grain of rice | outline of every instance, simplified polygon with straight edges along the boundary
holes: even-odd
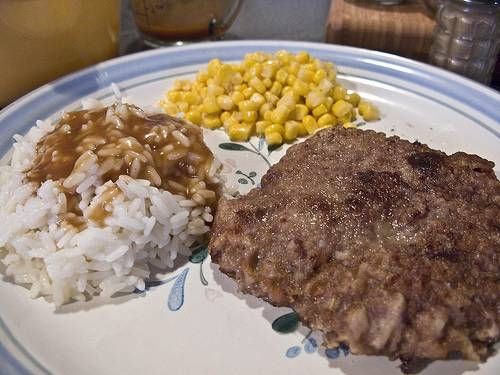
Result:
[[[176,130],[172,132],[172,134],[182,145],[186,147],[190,147],[191,145],[191,143],[188,137],[187,137],[179,131],[177,130]]]
[[[40,120],[25,136],[16,135],[10,165],[0,168],[0,217],[4,224],[0,236],[0,259],[6,267],[5,273],[17,283],[29,284],[29,293],[34,298],[40,295],[48,296],[57,306],[72,300],[83,300],[95,295],[110,296],[117,292],[127,292],[136,289],[145,290],[145,279],[150,277],[149,266],[171,267],[178,254],[190,255],[189,247],[199,241],[209,228],[206,224],[213,217],[203,203],[210,193],[197,193],[196,200],[186,198],[187,187],[172,180],[165,181],[174,194],[152,185],[161,185],[160,168],[168,168],[168,162],[162,165],[156,164],[149,145],[143,146],[130,139],[122,146],[123,132],[113,129],[117,141],[104,145],[95,153],[89,149],[81,156],[72,173],[62,181],[62,186],[79,196],[78,208],[83,212],[83,218],[68,211],[70,204],[61,188],[61,183],[47,180],[39,186],[25,181],[23,173],[31,167],[35,155],[36,145],[43,136],[54,129],[54,125]],[[125,152],[133,156],[131,170],[143,159],[149,181],[120,176],[117,181],[101,181],[104,174],[123,168]],[[115,187],[121,193],[103,206],[110,213],[104,220],[105,226],[101,227],[88,218],[105,192]],[[106,119],[119,126],[121,120],[127,116],[125,106],[117,106],[115,111],[106,110]],[[103,140],[88,134],[82,137],[84,147],[92,148]],[[65,157],[49,150],[43,157],[49,162],[62,161]],[[82,220],[87,224],[83,229],[70,229],[73,220]],[[181,139],[176,138],[182,147],[192,141],[180,131]],[[167,153],[177,153],[176,148],[171,145]],[[96,125],[89,121],[86,125],[87,131]],[[168,126],[170,134],[176,131],[176,126]],[[198,190],[209,190],[202,184],[198,184]],[[154,138],[164,135],[159,128]],[[199,158],[190,156],[192,165]],[[94,101],[89,99],[87,105]]]
[[[138,152],[131,150],[127,150],[126,153],[126,155],[131,156],[129,157],[135,158],[142,162],[143,163],[147,163],[148,161],[148,159],[143,155],[138,153]]]
[[[183,185],[177,182],[172,180],[168,180],[167,183],[169,187],[179,192],[184,193],[186,192],[186,187]]]
[[[97,153],[97,155],[100,157],[104,157],[117,156],[121,153],[120,152],[118,149],[114,148],[101,148]]]
[[[69,176],[65,179],[63,183],[63,187],[70,189],[74,187],[80,183],[85,179],[85,175],[82,171],[78,173],[74,173]]]
[[[210,199],[214,199],[216,198],[216,194],[214,191],[206,189],[200,189],[197,191],[197,195],[198,194],[204,198],[210,200]]]
[[[180,159],[186,156],[187,152],[184,150],[177,150],[172,152],[171,152],[167,155],[167,159],[172,161]]]
[[[149,166],[146,167],[146,172],[148,175],[152,183],[156,186],[160,186],[162,182],[161,178],[157,171],[153,167]]]
[[[192,195],[191,199],[195,202],[200,205],[204,205],[206,202],[205,203],[205,198],[198,193],[196,193]]]
[[[202,217],[205,222],[209,223],[213,221],[213,216],[209,213],[205,213],[207,212],[203,213]]]

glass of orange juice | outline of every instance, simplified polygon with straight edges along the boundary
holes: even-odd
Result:
[[[0,0],[0,70],[2,78],[2,87],[0,91],[0,107],[4,106],[16,98],[41,85],[67,73],[118,55],[119,43],[119,32],[120,0]]]
[[[199,41],[220,39],[236,18],[243,0],[132,0],[132,6],[136,25],[145,43],[153,48],[167,45],[179,45]]]

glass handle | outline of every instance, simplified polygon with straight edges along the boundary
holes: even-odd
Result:
[[[232,6],[222,20],[215,20],[217,19],[212,20],[212,25],[214,32],[214,34],[220,37],[232,24],[236,18],[241,8],[242,4],[244,0],[234,0]]]

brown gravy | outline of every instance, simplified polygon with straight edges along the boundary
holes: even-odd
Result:
[[[95,110],[83,110],[64,114],[52,132],[41,139],[37,145],[35,157],[32,168],[26,172],[27,180],[40,184],[49,179],[62,182],[74,174],[87,169],[94,163],[87,163],[91,158],[99,166],[103,184],[108,180],[116,181],[120,175],[149,180],[152,185],[189,198],[197,191],[193,187],[204,181],[207,189],[216,188],[208,182],[208,174],[213,161],[213,155],[204,142],[201,129],[176,118],[161,114],[146,116],[138,107],[126,105],[116,105],[111,107]],[[121,191],[117,188],[113,188],[103,194],[101,202],[93,207],[90,219],[102,223],[107,214],[105,208]],[[82,214],[78,207],[78,195],[70,188],[66,188],[67,211],[73,214],[64,219],[76,227]],[[206,204],[215,204],[216,198],[208,197]]]

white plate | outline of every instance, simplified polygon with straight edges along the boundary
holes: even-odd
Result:
[[[235,283],[220,273],[207,259],[202,263],[186,262],[170,273],[176,280],[152,288],[143,295],[134,294],[103,300],[69,304],[57,311],[42,298],[30,300],[26,289],[2,280],[0,285],[0,374],[138,374],[333,374],[340,373],[399,374],[398,362],[391,362],[384,358],[347,355],[332,350],[328,359],[323,348],[315,346],[321,341],[318,334],[305,338],[308,330],[302,327],[291,333],[281,334],[271,328],[272,321],[291,311],[285,308],[275,308],[253,297],[236,292]],[[337,63],[342,83],[379,105],[383,119],[366,127],[425,143],[449,153],[461,150],[480,155],[500,165],[500,95],[495,91],[445,71],[395,56],[359,49],[314,43],[247,41],[210,43],[178,48],[161,49],[116,59],[77,73],[40,88],[0,112],[0,153],[5,154],[12,144],[11,135],[26,131],[38,119],[56,119],[61,110],[78,109],[80,99],[90,95],[108,102],[113,97],[109,84],[113,82],[138,105],[155,105],[175,79],[182,77],[192,78],[195,72],[210,59],[216,57],[226,61],[240,60],[247,52],[259,50],[272,51],[285,48],[291,51],[307,50],[314,56]],[[229,142],[224,132],[207,132],[207,143],[224,163],[230,178],[244,193],[258,182],[270,163],[275,163],[284,152],[278,150],[269,155],[256,139],[246,146],[250,151],[221,150],[220,144]],[[465,373],[479,369],[486,374],[498,374],[500,370],[500,355],[479,366],[467,361],[439,361],[428,367],[424,374]],[[169,294],[181,292],[185,293],[182,306],[168,306]],[[204,285],[200,276],[200,267],[209,285]]]

